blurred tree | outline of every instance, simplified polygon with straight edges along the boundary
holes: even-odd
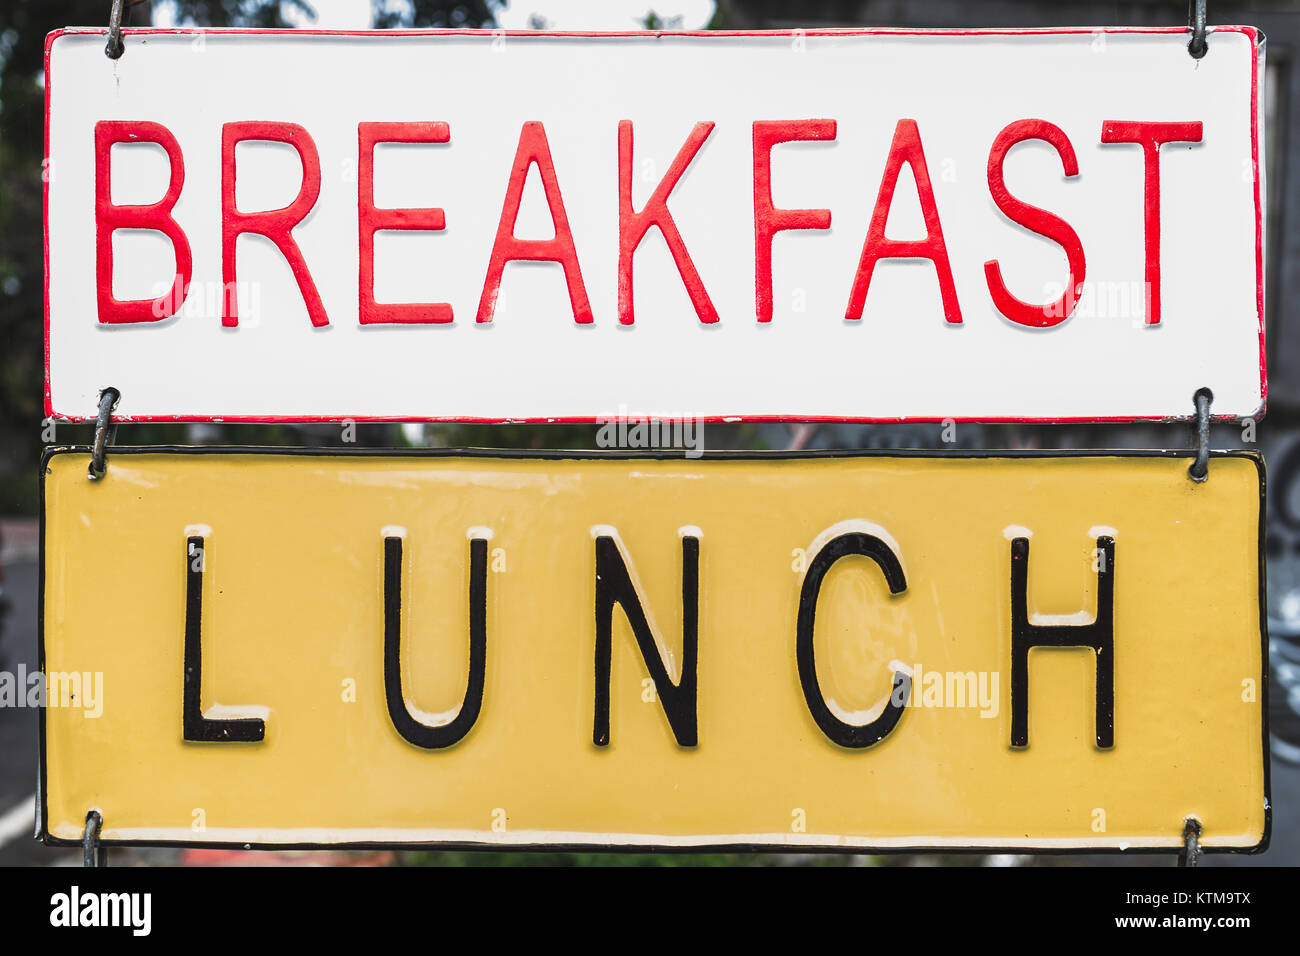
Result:
[[[381,29],[409,27],[434,28],[478,28],[495,26],[495,12],[506,6],[505,0],[371,0],[374,26]]]
[[[296,9],[314,21],[316,14],[309,0],[155,0],[154,4],[144,3],[139,6],[166,6],[171,8],[176,22],[194,26],[281,28],[293,25],[285,16],[285,11],[290,8]],[[137,26],[151,23],[152,17],[135,12],[131,22]],[[106,11],[108,4],[101,4]]]

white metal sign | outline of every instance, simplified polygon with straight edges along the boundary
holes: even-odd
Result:
[[[1189,56],[1186,31],[1155,29],[562,35],[466,32],[346,33],[129,30],[121,59],[106,59],[102,29],[52,34],[47,51],[47,412],[74,419],[93,417],[101,388],[120,389],[119,420],[314,419],[598,420],[619,415],[742,419],[1125,420],[1190,416],[1196,389],[1212,388],[1215,415],[1254,416],[1264,407],[1261,107],[1262,38],[1250,27],[1215,28],[1203,59]]]

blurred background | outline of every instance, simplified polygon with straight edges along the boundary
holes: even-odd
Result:
[[[1233,424],[1215,425],[1212,446],[1259,448],[1268,460],[1268,579],[1271,665],[1270,714],[1274,816],[1272,848],[1262,856],[1209,855],[1201,865],[1300,864],[1300,320],[1287,305],[1300,291],[1300,230],[1288,229],[1300,213],[1300,0],[1211,1],[1209,23],[1256,25],[1267,37],[1265,162],[1267,166],[1266,310],[1269,399],[1267,418],[1254,430]],[[43,40],[56,27],[108,24],[110,0],[3,0],[0,4],[0,669],[36,666],[37,472],[42,445],[89,442],[90,427],[59,424],[54,435],[42,417],[42,276]],[[658,0],[652,8],[643,0],[185,0],[128,0],[128,26],[246,26],[331,29],[446,27],[521,29],[805,29],[838,26],[948,27],[1167,26],[1187,24],[1188,6],[1180,0],[1128,0],[1112,3],[1024,0]],[[1165,862],[1160,857],[1076,856],[870,856],[512,853],[248,853],[208,850],[114,850],[113,864],[420,864],[521,865],[572,863],[812,865],[1073,865]],[[44,848],[32,841],[32,792],[36,775],[36,718],[29,708],[1,708],[0,713],[0,865],[79,865],[81,852]],[[938,425],[740,425],[706,426],[707,448],[950,448]],[[595,448],[596,425],[489,426],[360,424],[352,446]],[[1187,447],[1193,439],[1187,425],[963,426],[956,428],[957,448]],[[115,438],[120,443],[341,445],[338,425],[123,425]]]

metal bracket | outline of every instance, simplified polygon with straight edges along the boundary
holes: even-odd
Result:
[[[1184,846],[1178,857],[1178,867],[1192,868],[1197,867],[1201,851],[1199,840],[1202,830],[1200,822],[1193,817],[1188,817],[1185,822],[1183,833]]]
[[[87,814],[83,842],[83,867],[103,867],[108,865],[107,858],[107,849],[100,844],[99,839],[102,826],[102,816],[100,811],[91,809]]]
[[[120,392],[115,388],[109,387],[102,390],[99,397],[99,406],[93,441],[92,456],[88,471],[91,480],[97,480],[103,477],[107,470],[106,455],[108,445],[112,443],[115,431],[111,423],[111,413],[120,398]]]
[[[1188,46],[1188,52],[1195,59],[1200,59],[1208,52],[1207,35],[1207,0],[1190,0],[1189,5],[1188,28],[1191,34]]]
[[[1196,412],[1195,421],[1196,458],[1188,469],[1188,476],[1195,482],[1200,483],[1206,481],[1208,477],[1210,418],[1209,410],[1213,399],[1213,392],[1208,388],[1201,388],[1194,395]]]

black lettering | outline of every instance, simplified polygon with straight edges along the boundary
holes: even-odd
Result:
[[[1111,536],[1097,537],[1099,557],[1097,610],[1094,622],[1082,625],[1036,625],[1029,622],[1027,595],[1029,539],[1017,536],[1011,543],[1011,601],[1012,623],[1011,685],[1011,746],[1028,747],[1028,654],[1032,647],[1091,647],[1096,654],[1095,733],[1097,748],[1110,749],[1114,743],[1113,603],[1114,587],[1115,543]]]
[[[596,626],[595,659],[595,709],[592,741],[602,748],[610,743],[610,696],[613,608],[617,604],[624,610],[678,746],[697,746],[697,685],[699,537],[682,535],[682,603],[683,627],[682,671],[679,683],[674,684],[669,677],[617,543],[612,536],[600,535],[595,540],[596,570],[595,620]]]
[[[796,654],[800,680],[809,711],[824,734],[833,742],[843,747],[857,749],[867,748],[877,743],[890,733],[901,719],[911,688],[909,674],[895,672],[890,697],[882,713],[874,720],[864,725],[853,725],[839,719],[829,708],[822,693],[816,672],[814,653],[814,631],[817,602],[824,578],[836,561],[848,555],[860,555],[873,559],[881,569],[891,593],[896,595],[906,590],[905,576],[898,558],[888,544],[874,535],[863,532],[850,532],[835,537],[819,550],[808,567],[801,591],[796,630]]]
[[[486,599],[487,539],[477,537],[470,540],[469,620],[469,664],[466,692],[456,716],[446,724],[434,725],[426,724],[411,715],[403,693],[401,659],[403,542],[401,537],[389,536],[384,539],[384,676],[386,701],[390,719],[400,735],[411,744],[426,749],[440,749],[450,747],[464,738],[476,721],[481,709],[485,681],[486,659]]]
[[[188,536],[185,557],[186,579],[186,604],[184,638],[183,713],[183,740],[191,742],[261,742],[265,735],[265,721],[258,717],[210,718],[204,716],[201,702],[202,672],[201,636],[203,571],[206,563],[205,540],[202,536]]]

